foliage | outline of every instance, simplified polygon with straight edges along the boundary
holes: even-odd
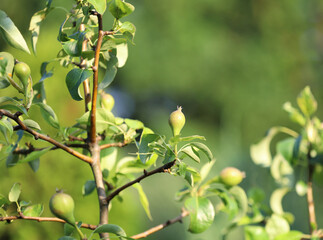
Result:
[[[80,229],[80,227],[92,229],[89,239],[95,238],[97,233],[102,238],[108,238],[107,233],[114,234],[121,239],[130,239],[120,226],[108,223],[108,214],[114,201],[122,201],[121,192],[131,186],[138,191],[141,204],[148,217],[152,219],[148,199],[140,181],[158,173],[165,173],[182,178],[187,185],[177,193],[176,198],[183,203],[182,215],[169,222],[175,223],[185,216],[190,215],[189,231],[193,233],[201,233],[211,226],[217,214],[214,199],[221,200],[216,203],[219,210],[226,212],[234,223],[246,214],[247,204],[246,195],[240,186],[228,186],[221,182],[218,176],[208,176],[215,161],[212,153],[204,143],[205,138],[199,135],[183,136],[178,131],[169,139],[149,129],[139,120],[123,118],[114,115],[103,103],[103,98],[108,87],[114,79],[118,69],[125,65],[128,55],[128,45],[133,43],[136,29],[134,24],[123,19],[134,11],[134,6],[122,0],[110,0],[107,5],[105,0],[82,0],[77,2],[70,11],[66,11],[66,17],[60,27],[58,37],[61,47],[56,57],[41,64],[41,79],[33,84],[31,73],[21,75],[16,68],[18,60],[8,52],[1,52],[0,64],[1,89],[12,87],[18,91],[14,97],[5,96],[0,98],[0,129],[3,136],[1,143],[1,154],[5,156],[7,168],[26,163],[36,172],[39,167],[41,158],[50,151],[61,149],[91,166],[94,180],[90,179],[84,184],[82,191],[84,196],[90,195],[96,188],[100,207],[100,225],[96,226],[69,222],[77,231],[81,239],[87,239]],[[53,75],[55,71],[47,69],[56,62],[69,70],[64,81],[72,99],[85,102],[85,113],[77,119],[73,126],[65,127],[60,124],[59,116],[51,106],[47,104],[45,80]],[[21,199],[21,185],[17,182],[6,197],[1,197],[1,220],[29,220],[48,221],[48,218],[41,216],[44,208],[42,204],[31,205]],[[29,52],[26,42],[9,17],[2,11],[1,29],[4,33],[4,40],[15,48]],[[59,8],[51,6],[52,1],[48,0],[45,8],[37,12],[32,16],[30,24],[33,52],[36,53],[37,43],[41,25],[49,13]],[[29,110],[39,109],[43,119],[55,132],[54,137],[50,137],[40,125],[37,119],[30,119]],[[133,144],[137,149],[136,154],[118,158],[119,148]],[[102,20],[103,14],[110,14],[115,18],[109,31],[103,31]],[[67,226],[61,239],[71,239],[72,230]],[[50,221],[64,222],[65,218],[50,218]],[[199,169],[194,166],[206,160],[209,161]],[[16,207],[15,212],[7,211],[13,202]],[[99,77],[99,68],[105,71],[104,77]],[[56,204],[53,213],[60,217]],[[142,238],[140,234],[131,237],[135,239]],[[79,90],[83,85],[84,93]],[[89,90],[91,84],[93,89]]]

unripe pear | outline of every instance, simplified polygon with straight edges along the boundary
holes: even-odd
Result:
[[[104,92],[101,92],[101,107],[109,111],[111,111],[113,109],[115,102],[115,101],[112,95]]]
[[[220,180],[225,184],[229,186],[233,186],[237,185],[242,182],[243,178],[245,177],[245,173],[240,171],[239,169],[232,167],[228,167],[224,169],[223,169],[220,174]]]
[[[28,84],[28,80],[31,74],[31,72],[30,68],[27,64],[23,62],[20,62],[15,65],[14,70],[15,74],[21,82],[23,84],[24,88],[26,88]]]
[[[75,225],[74,208],[74,203],[73,198],[69,195],[65,193],[61,192],[57,192],[52,196],[50,200],[49,205],[51,211],[55,216],[64,220],[68,223],[74,226]]]
[[[175,136],[179,135],[181,131],[185,124],[185,116],[182,112],[182,108],[180,107],[178,107],[177,110],[172,112],[169,117],[169,124],[172,130],[173,134],[173,136]]]

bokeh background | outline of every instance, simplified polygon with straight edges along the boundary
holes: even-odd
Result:
[[[319,116],[322,116],[323,94],[323,1],[287,0],[282,1],[260,0],[201,0],[197,1],[175,0],[140,0],[131,2],[136,8],[135,12],[126,18],[137,26],[135,45],[129,47],[129,57],[126,65],[120,70],[108,91],[116,98],[116,115],[139,119],[158,133],[171,136],[167,121],[169,113],[179,105],[183,107],[187,121],[183,135],[195,134],[204,135],[217,160],[213,171],[215,175],[227,166],[235,166],[246,172],[247,177],[241,185],[246,189],[259,186],[266,191],[267,200],[275,187],[268,170],[255,166],[250,159],[249,146],[260,139],[271,126],[284,125],[297,129],[282,109],[283,102],[290,101],[295,102],[296,96],[306,85],[310,86],[319,103]],[[22,182],[22,197],[35,203],[45,203],[44,215],[49,217],[48,202],[56,188],[62,188],[76,199],[76,218],[88,223],[97,224],[98,208],[95,194],[83,198],[81,193],[82,185],[92,177],[88,166],[60,151],[55,151],[42,158],[39,171],[35,174],[26,164],[7,169],[4,160],[0,160],[0,193],[6,195],[15,182]],[[115,202],[113,206],[110,221],[123,227],[129,235],[136,234],[179,214],[181,205],[174,200],[175,192],[184,185],[180,179],[163,175],[157,175],[142,183],[150,201],[153,222],[148,219],[139,203],[137,193],[132,190],[125,191],[123,204]],[[9,47],[0,39],[0,51],[10,51],[17,59],[27,62],[33,70],[33,79],[36,83],[40,78],[40,66],[42,62],[54,58],[61,46],[56,39],[59,27],[65,15],[63,10],[52,11],[41,27],[37,56],[24,54]],[[58,115],[61,125],[66,126],[73,124],[83,111],[83,103],[72,100],[65,85],[65,76],[68,70],[55,65],[55,75],[46,81],[48,104],[52,106]],[[62,235],[62,225],[57,223],[42,223],[17,221],[11,224],[0,223],[0,239],[56,239]],[[32,14],[45,6],[45,1],[35,0],[1,0],[0,6],[16,24],[27,40],[30,40],[29,23]],[[146,239],[191,240],[218,239],[224,221],[215,222],[204,234],[192,235],[187,230],[187,218],[183,224],[176,224]],[[305,198],[297,197],[295,193],[290,193],[284,200],[285,209],[294,213],[296,218],[292,228],[308,232],[306,204]],[[52,6],[71,6],[72,0],[53,0]],[[323,205],[317,204],[318,225],[323,225]],[[242,232],[238,230],[229,235],[228,239],[243,239]],[[323,195],[322,187],[314,186],[315,197],[318,201]],[[9,89],[0,90],[0,96],[13,95],[16,91]],[[113,23],[108,17],[103,26],[108,30]],[[50,132],[55,133],[46,123],[40,122],[42,127]],[[133,152],[133,148],[126,148],[120,155]],[[30,114],[36,118],[40,113],[35,110]]]

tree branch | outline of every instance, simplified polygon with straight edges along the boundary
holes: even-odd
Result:
[[[145,238],[149,235],[150,235],[167,227],[170,225],[174,224],[174,223],[178,222],[182,223],[182,219],[190,214],[189,213],[187,210],[183,209],[182,210],[182,214],[177,217],[167,221],[164,223],[156,226],[146,231],[136,235],[130,237],[133,239],[138,239]]]
[[[5,221],[22,220],[29,220],[41,222],[56,222],[65,223],[67,222],[59,218],[49,217],[32,217],[21,215],[17,215],[19,216],[14,216],[0,217],[0,221]],[[98,226],[89,224],[83,223],[82,223],[81,227],[93,230],[97,228],[97,227]]]
[[[160,167],[154,170],[148,172],[145,170],[144,169],[144,174],[132,181],[118,188],[110,194],[108,195],[107,200],[109,202],[122,191],[126,189],[136,183],[138,183],[142,180],[148,177],[157,173],[161,173],[166,172],[175,164],[176,160],[172,160],[174,161],[167,163]]]
[[[92,163],[92,158],[88,156],[84,155],[65,145],[44,134],[41,134],[30,128],[25,125],[18,117],[22,114],[19,112],[13,114],[3,109],[0,109],[0,117],[5,116],[15,121],[21,128],[23,130],[33,135],[36,140],[41,139],[48,142],[65,151],[87,163]]]
[[[104,34],[104,32],[102,29],[102,18],[101,14],[97,13],[96,13],[98,20],[99,25],[99,29],[97,43],[95,51],[95,56],[93,70],[93,89],[92,94],[93,94],[92,98],[92,102],[90,118],[91,129],[90,130],[90,139],[91,143],[95,143],[96,141],[96,109],[97,103],[98,85],[98,81],[99,61],[100,51]]]
[[[42,148],[35,148],[31,145],[28,145],[28,148],[17,149],[13,151],[14,154],[18,154],[27,155],[33,152],[37,151],[41,151],[45,149],[46,149],[46,147]],[[88,145],[84,144],[63,144],[71,148],[81,148],[88,149]],[[54,150],[61,149],[56,146],[54,146],[49,150]]]
[[[110,143],[101,145],[100,144],[100,148],[101,150],[107,148],[116,147],[120,147],[120,148],[125,146],[129,144],[131,142],[125,141],[123,142]]]

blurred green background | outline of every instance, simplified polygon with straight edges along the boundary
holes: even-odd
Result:
[[[131,1],[136,8],[135,12],[126,19],[135,23],[137,30],[134,46],[130,46],[127,64],[119,70],[116,78],[109,90],[116,98],[116,114],[125,117],[137,118],[158,133],[171,136],[167,121],[169,113],[182,105],[187,120],[183,135],[195,134],[204,135],[217,160],[213,172],[218,173],[226,166],[235,166],[246,172],[247,177],[241,185],[246,189],[257,186],[265,190],[268,198],[275,187],[268,170],[254,166],[249,155],[249,147],[263,136],[268,128],[275,125],[296,126],[290,123],[282,108],[283,103],[290,100],[294,103],[297,95],[306,85],[310,86],[319,103],[319,116],[323,105],[322,83],[323,67],[323,2],[316,0],[286,0],[282,1],[260,0],[201,0],[197,1],[171,0],[156,1],[150,0]],[[35,203],[43,202],[45,206],[44,216],[51,216],[47,204],[56,188],[61,188],[72,195],[76,202],[76,218],[88,223],[97,224],[98,209],[95,194],[82,198],[81,191],[82,185],[91,178],[91,168],[59,150],[42,159],[40,169],[34,174],[26,164],[7,169],[3,159],[0,163],[0,194],[7,194],[14,182],[21,182],[23,188],[22,197]],[[129,190],[125,192],[123,204],[114,203],[110,221],[123,227],[129,235],[136,234],[179,214],[181,205],[174,201],[174,193],[184,185],[180,179],[163,175],[157,175],[142,183],[150,201],[153,221],[149,221],[140,205],[135,191]],[[9,47],[0,39],[0,50],[11,52],[17,59],[27,62],[33,70],[33,79],[36,83],[40,78],[40,66],[42,62],[54,58],[61,46],[56,39],[58,29],[64,18],[64,11],[52,11],[41,27],[37,56],[24,54]],[[65,84],[66,69],[56,66],[54,76],[46,81],[48,104],[54,108],[62,125],[67,126],[75,123],[74,119],[82,115],[83,103],[72,101]],[[11,224],[0,223],[0,239],[56,239],[62,235],[62,225],[57,223],[42,223],[17,221]],[[45,1],[33,0],[1,0],[0,9],[5,11],[29,41],[30,35],[28,31],[30,17],[45,6]],[[218,239],[223,222],[216,222],[204,234],[194,235],[187,233],[187,218],[183,224],[176,224],[146,239],[191,240]],[[284,199],[285,209],[294,213],[296,218],[292,228],[308,232],[306,201],[292,193]],[[72,0],[53,0],[53,6],[71,6]],[[323,225],[323,206],[318,204],[317,211],[319,227]],[[314,185],[315,199],[319,200],[323,195],[323,189]],[[228,239],[244,239],[239,230],[229,235]],[[0,96],[16,94],[14,89],[0,90]],[[109,17],[103,24],[107,31],[112,24]],[[125,149],[120,155],[136,151],[131,147]],[[42,128],[52,130],[46,123],[41,122]],[[40,113],[35,110],[31,113],[35,118]]]

